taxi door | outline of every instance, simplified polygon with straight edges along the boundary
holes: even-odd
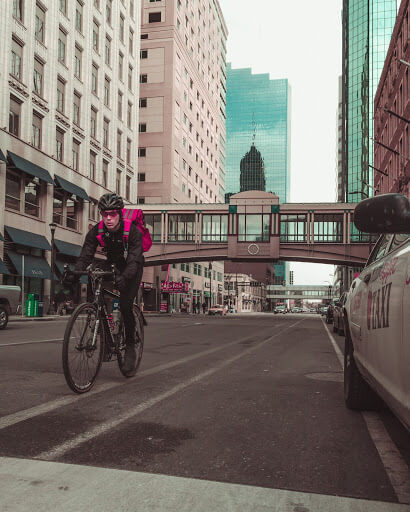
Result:
[[[346,307],[348,314],[349,327],[352,338],[356,360],[364,366],[367,366],[366,362],[368,357],[368,347],[367,345],[368,331],[367,319],[368,315],[368,302],[370,294],[369,285],[374,278],[375,271],[382,266],[380,261],[385,254],[390,244],[392,235],[383,235],[378,240],[369,257],[367,264],[359,276],[352,282],[348,296],[348,301]]]
[[[365,350],[364,356],[366,360],[367,369],[377,384],[377,388],[382,396],[386,394],[390,395],[399,406],[406,401],[406,388],[409,377],[409,364],[408,353],[404,350],[403,323],[404,312],[403,307],[404,290],[408,266],[409,245],[406,241],[407,235],[385,236],[391,239],[382,255],[379,251],[370,267],[371,273],[367,286],[366,309],[366,318],[362,319],[365,334],[364,338]]]

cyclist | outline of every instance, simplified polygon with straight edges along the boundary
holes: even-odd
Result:
[[[125,330],[125,347],[124,373],[133,373],[136,361],[136,352],[135,348],[136,338],[136,322],[133,310],[133,304],[141,283],[144,261],[142,245],[142,233],[133,223],[129,231],[127,248],[125,248],[123,239],[124,225],[122,217],[122,210],[124,206],[123,199],[115,193],[106,193],[99,200],[98,207],[103,219],[104,250],[108,259],[98,266],[108,271],[114,263],[116,270],[115,287],[120,293],[120,310],[123,318]],[[75,271],[84,271],[93,260],[98,246],[98,223],[87,233],[80,256],[75,266]],[[65,283],[73,283],[79,278],[72,273],[68,272],[65,278]]]

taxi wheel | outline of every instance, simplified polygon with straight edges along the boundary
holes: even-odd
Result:
[[[346,327],[345,347],[344,356],[344,396],[347,407],[354,410],[374,410],[380,408],[381,403],[378,395],[374,392],[363,378],[360,373],[355,362],[353,346],[348,327]]]
[[[0,329],[5,329],[8,323],[8,313],[6,309],[2,306],[0,306]]]

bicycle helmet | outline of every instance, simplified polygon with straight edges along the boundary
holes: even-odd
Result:
[[[122,210],[124,207],[124,203],[122,198],[118,194],[114,193],[107,193],[100,197],[98,204],[98,208],[100,212],[108,210]]]

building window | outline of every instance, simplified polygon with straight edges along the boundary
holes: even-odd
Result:
[[[133,69],[131,65],[129,65],[128,74],[128,88],[131,92],[132,90],[133,72]]]
[[[22,45],[17,42],[14,38],[12,41],[12,51],[11,60],[10,73],[18,79],[21,80],[22,78],[22,61],[23,49]]]
[[[126,185],[125,196],[127,201],[130,201],[130,195],[131,181],[131,177],[127,175],[126,178]]]
[[[54,189],[53,208],[53,222],[58,223],[56,224],[78,231],[79,215],[82,203],[74,198],[76,197],[64,192]]]
[[[97,126],[97,111],[95,108],[91,107],[90,127],[90,135],[94,138],[96,138]]]
[[[132,129],[132,104],[130,103],[128,103],[127,112],[127,124],[128,128]]]
[[[24,0],[13,0],[13,16],[20,21],[23,22],[23,5]]]
[[[143,40],[146,39],[148,39],[148,34],[141,34],[140,38]]]
[[[134,16],[134,0],[130,0],[130,4],[129,7],[130,11],[130,15],[133,20]]]
[[[67,0],[59,0],[59,10],[65,15],[67,15]]]
[[[146,157],[146,148],[144,147],[139,147],[138,150],[138,156],[141,157]]]
[[[78,126],[80,126],[80,118],[81,108],[80,110],[81,104],[81,97],[78,92],[74,92],[73,99],[73,122]]]
[[[77,46],[75,46],[75,60],[74,65],[75,63],[74,72],[75,76],[79,79],[81,79],[82,58],[82,49]]]
[[[144,173],[138,173],[138,181],[141,182],[145,182],[146,180],[146,174]]]
[[[79,169],[80,146],[80,142],[79,142],[74,139],[73,138],[72,155],[72,168],[76,171],[80,170]]]
[[[60,29],[59,29],[58,50],[58,59],[61,63],[65,64],[66,58],[66,49],[67,37],[64,31]]]
[[[83,29],[83,4],[78,0],[77,0],[76,5],[75,22],[75,26],[77,30],[81,33],[82,33]]]
[[[119,55],[118,68],[118,76],[121,81],[123,81],[123,71],[124,57],[122,53],[120,51]]]
[[[147,83],[147,74],[140,74],[140,83]]]
[[[106,35],[105,42],[105,63],[108,65],[112,64],[111,63],[111,39],[107,36]]]
[[[134,33],[132,29],[130,27],[129,34],[129,51],[132,56],[133,54],[133,43]]]
[[[120,41],[123,42],[124,42],[124,17],[121,15],[120,14],[119,29]]]
[[[129,166],[131,163],[131,140],[127,138],[126,153],[126,162]]]
[[[119,196],[121,193],[121,170],[117,169],[116,174],[116,192]]]
[[[39,218],[40,216],[40,198],[43,192],[43,188],[39,178],[29,176],[24,173],[20,173],[18,174],[7,168],[6,177],[6,195],[5,208],[12,209]]]
[[[45,12],[42,7],[39,6],[41,5],[36,4],[35,26],[35,38],[42,43],[44,43],[45,29]]]
[[[21,105],[21,103],[13,99],[13,97],[10,97],[9,118],[9,132],[16,136],[19,136],[20,132]]]
[[[42,128],[42,119],[37,113],[33,111],[32,122],[32,131],[31,144],[35,147],[39,149],[41,148]]]
[[[149,17],[148,22],[150,23],[161,22],[161,12],[151,12],[153,13],[149,13]]]
[[[112,16],[112,0],[106,0],[106,20],[111,26]]]
[[[58,161],[63,162],[64,156],[64,132],[58,128],[56,128],[56,158]]]
[[[104,84],[104,103],[108,108],[110,105],[110,81],[108,77],[105,77]]]
[[[139,123],[139,132],[141,132],[142,133],[147,131],[146,123]]]
[[[122,158],[122,132],[118,130],[117,133],[117,157]]]
[[[90,150],[89,172],[89,178],[94,181],[95,181],[95,177],[96,161],[96,154]]]
[[[44,64],[37,59],[35,57],[34,61],[33,82],[33,91],[40,96],[42,96],[43,90]]]
[[[121,121],[122,119],[122,109],[123,99],[123,95],[119,90],[118,95],[117,107],[118,113],[118,117]]]
[[[141,50],[140,53],[140,58],[143,59],[147,59],[148,57],[148,50]]]
[[[94,19],[93,24],[93,31],[92,40],[93,48],[98,54],[99,48],[99,26],[98,24]]]
[[[108,162],[104,160],[103,159],[102,177],[102,185],[105,187],[107,187],[108,179]]]
[[[140,98],[139,103],[139,107],[142,108],[146,108],[147,106],[147,98]]]
[[[137,204],[145,204],[145,199],[144,197],[141,197],[137,198]]]
[[[103,143],[104,147],[108,148],[109,146],[109,120],[105,118],[104,117],[103,128]]]
[[[92,93],[93,93],[98,96],[98,66],[95,64],[93,64],[92,67],[92,72],[91,89]]]

